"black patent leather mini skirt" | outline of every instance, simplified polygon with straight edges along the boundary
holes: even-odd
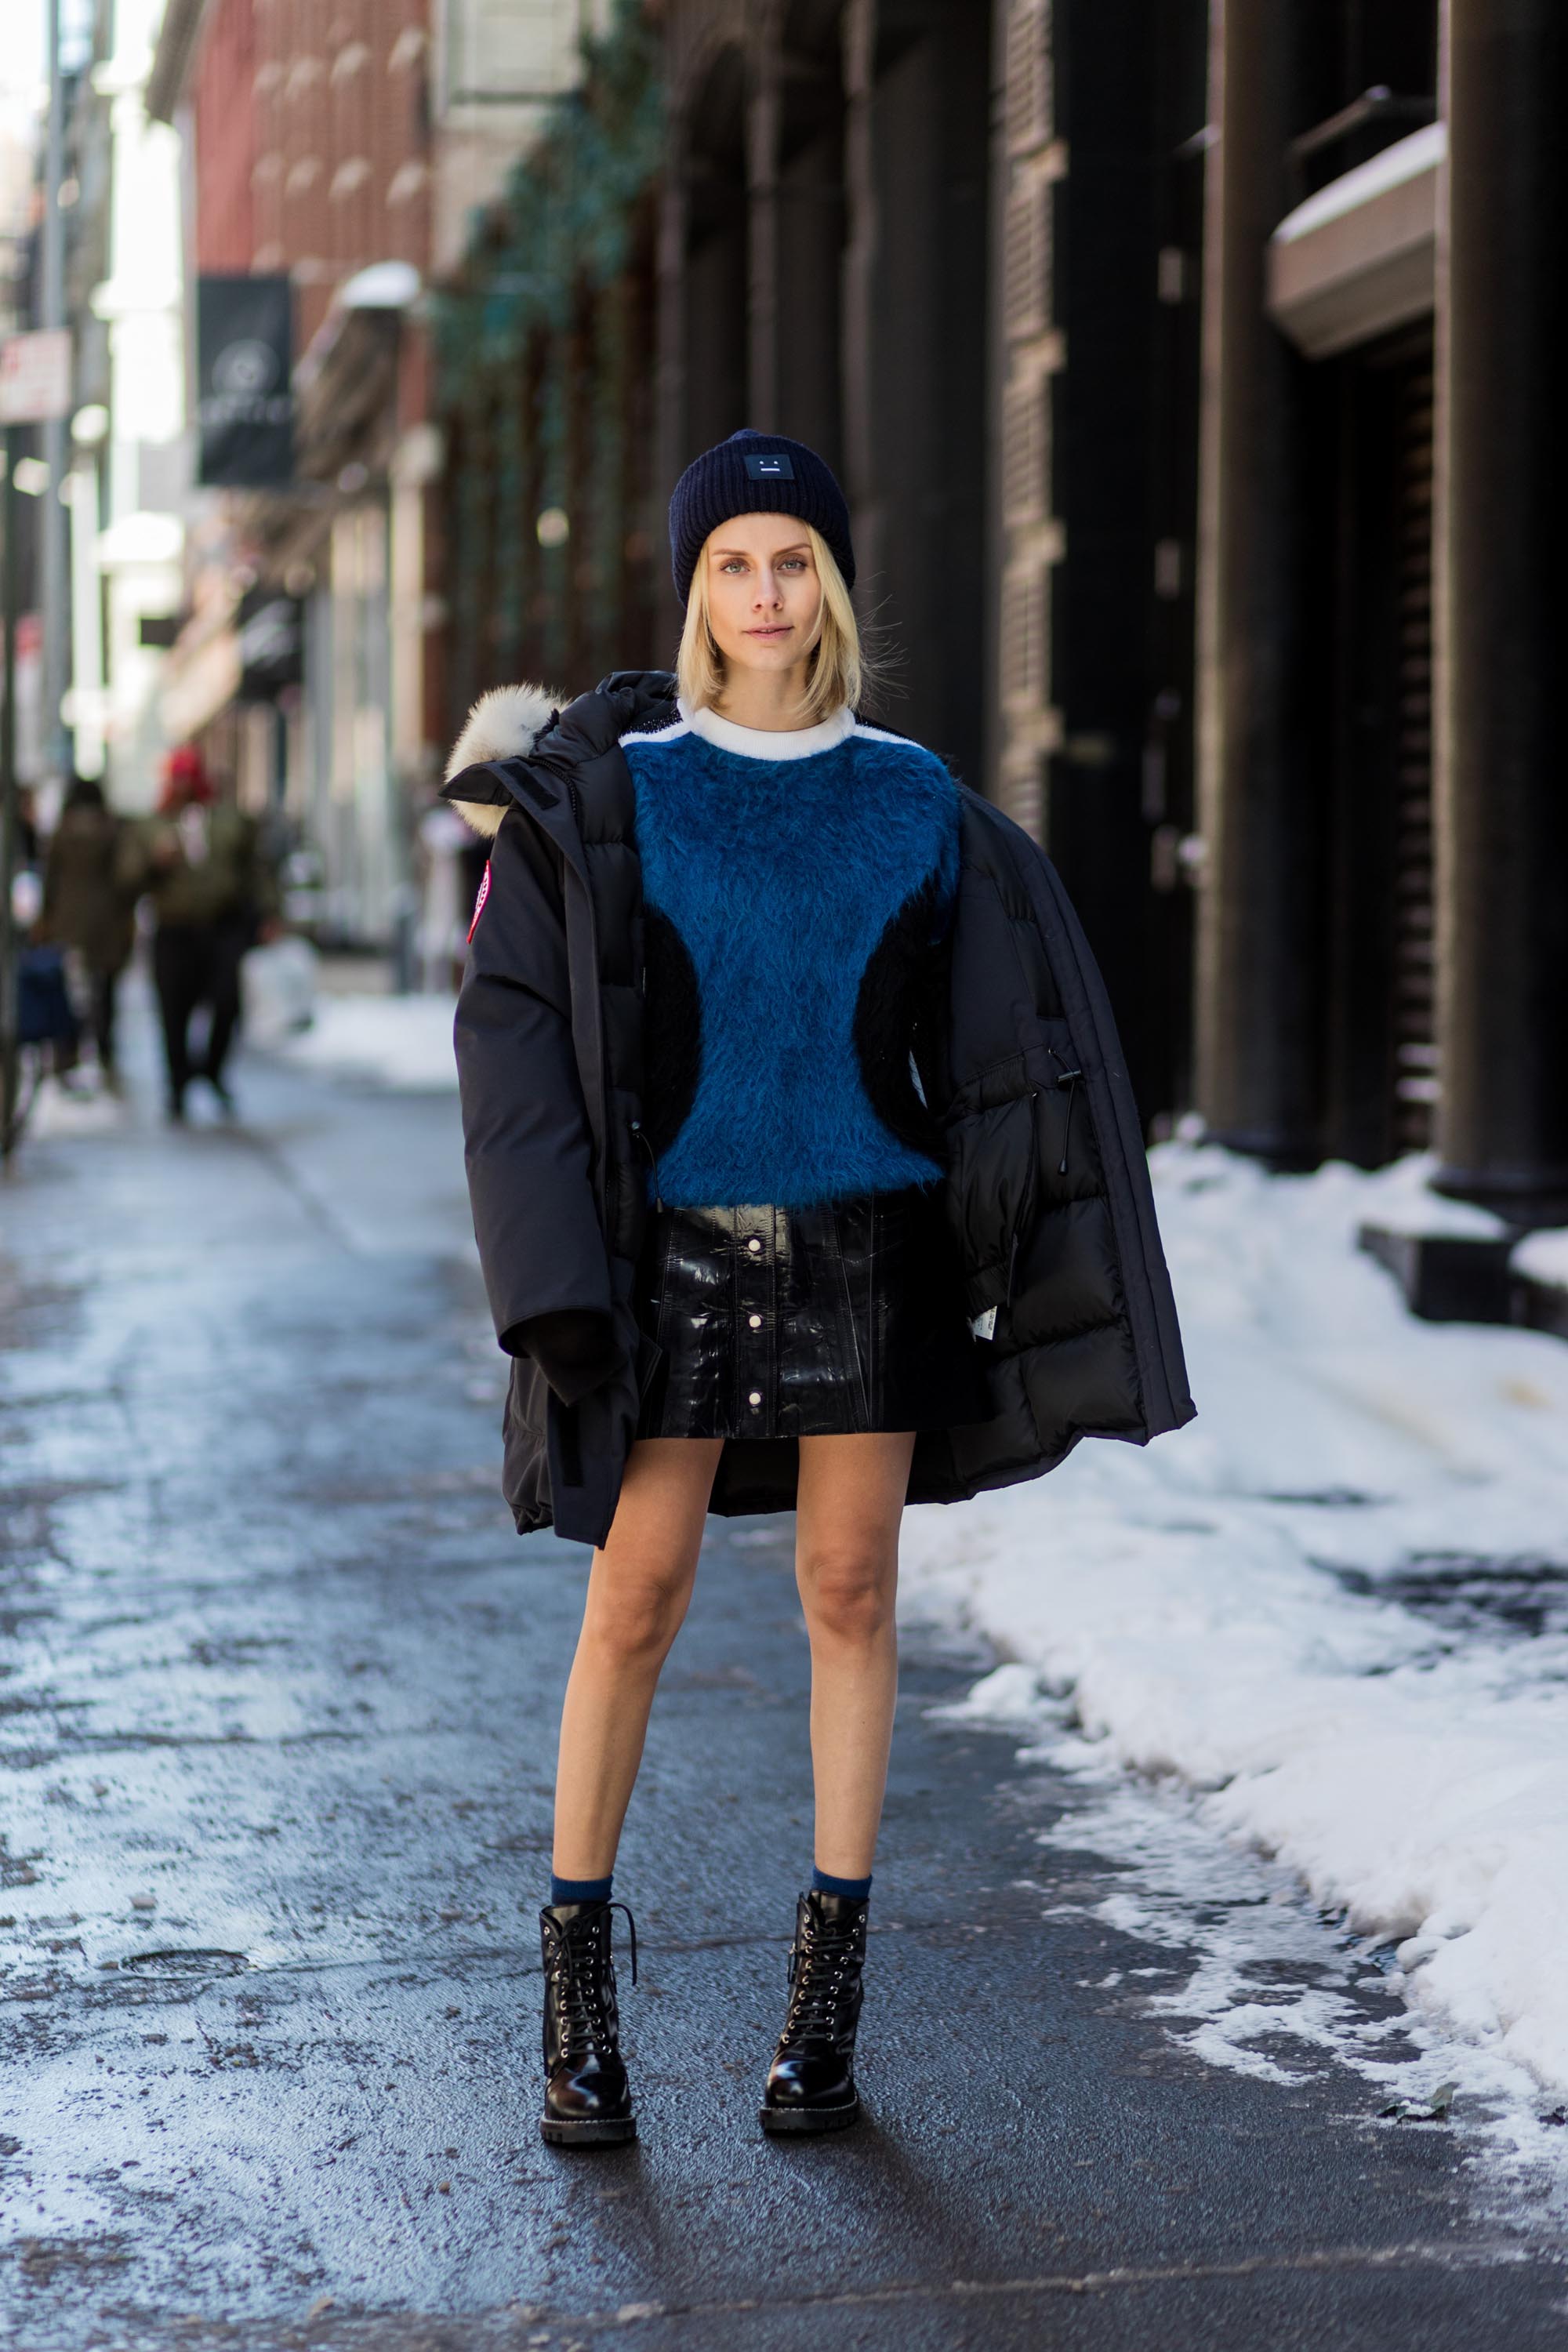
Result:
[[[646,1437],[796,1438],[806,1435],[938,1429],[982,1420],[990,1412],[976,1343],[965,1318],[955,1252],[934,1192],[920,1188],[795,1211],[763,1206],[712,1209],[661,1208],[651,1214],[637,1286],[637,1317],[652,1348],[637,1434]]]

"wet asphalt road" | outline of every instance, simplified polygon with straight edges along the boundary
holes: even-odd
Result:
[[[1075,1801],[1003,1737],[931,1720],[990,1660],[912,1630],[879,1882],[863,2047],[867,2126],[820,2144],[764,2143],[754,2105],[782,2005],[794,1891],[810,1852],[804,1643],[784,1522],[714,1523],[691,1617],[667,1672],[617,1881],[638,1917],[642,1982],[622,1988],[644,2133],[639,2148],[586,2157],[546,2150],[537,2138],[537,1903],[547,1862],[554,1720],[587,1567],[579,1549],[512,1535],[494,1490],[502,1370],[479,1309],[449,1098],[385,1098],[250,1064],[243,1129],[170,1137],[142,1117],[124,1135],[37,1142],[0,1195],[0,2321],[23,2352],[97,2347],[565,2347],[623,2340],[630,2352],[793,2352],[808,2345],[1174,2352],[1221,2347],[1561,2347],[1568,2336],[1568,2280],[1556,2246],[1478,2208],[1452,2132],[1378,2123],[1376,2092],[1336,2069],[1290,2090],[1205,2068],[1107,1976],[1150,1953],[1090,1914],[1116,1866],[1037,1839]]]

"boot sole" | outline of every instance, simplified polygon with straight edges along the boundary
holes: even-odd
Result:
[[[585,2118],[575,2120],[541,2119],[541,2136],[547,2144],[557,2146],[597,2146],[622,2145],[637,2140],[637,2134],[636,2118],[630,2116],[620,2118]]]
[[[763,2131],[771,2136],[812,2135],[844,2129],[852,2126],[860,2118],[860,2102],[857,2099],[852,2105],[835,2108],[787,2108],[764,2105],[759,2109],[759,2119]]]

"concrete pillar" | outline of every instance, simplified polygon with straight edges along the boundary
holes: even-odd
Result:
[[[755,0],[749,25],[746,160],[748,228],[747,284],[748,375],[748,423],[762,431],[779,431],[779,334],[780,229],[779,153],[782,107],[779,0]]]
[[[665,494],[650,501],[649,515],[655,544],[654,609],[657,636],[677,641],[682,619],[669,580],[669,555],[665,499],[689,457],[686,425],[688,322],[686,310],[689,206],[688,184],[689,132],[683,104],[670,108],[666,128],[666,157],[656,235],[656,383],[654,405],[658,480]]]
[[[887,629],[900,661],[888,721],[943,752],[968,780],[980,774],[984,665],[984,372],[988,59],[967,0],[912,0],[879,31],[877,0],[855,0],[844,12],[846,239],[843,282],[844,457],[855,535],[859,608]]]
[[[876,0],[847,0],[842,21],[845,111],[844,152],[846,232],[842,284],[842,310],[844,488],[850,506],[858,573],[863,583],[881,575],[882,520],[874,459],[875,417],[872,343],[876,322],[875,287],[879,257],[879,217],[873,142],[873,101],[877,20]]]
[[[1438,272],[1438,651],[1435,793],[1437,915],[1440,1186],[1533,1223],[1568,1221],[1568,808],[1560,678],[1568,630],[1562,363],[1554,355],[1568,213],[1568,151],[1560,114],[1568,66],[1568,17],[1560,0],[1445,0],[1444,68],[1449,155],[1440,188]]]
[[[1303,532],[1298,504],[1298,362],[1264,311],[1267,239],[1287,208],[1286,143],[1291,131],[1288,64],[1295,49],[1289,0],[1215,0],[1212,31],[1205,249],[1197,613],[1197,805],[1203,851],[1197,921],[1195,1045],[1197,1105],[1218,1139],[1285,1164],[1311,1160],[1315,1147],[1318,880],[1313,867],[1321,779],[1310,774],[1300,713],[1310,686],[1299,656]]]

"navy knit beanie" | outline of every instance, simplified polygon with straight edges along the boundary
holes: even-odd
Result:
[[[830,467],[807,446],[784,436],[743,428],[694,459],[679,478],[670,499],[668,522],[674,583],[682,605],[687,602],[698,557],[710,533],[734,516],[756,511],[788,514],[814,526],[829,547],[848,587],[854,584],[856,571],[847,502]]]

